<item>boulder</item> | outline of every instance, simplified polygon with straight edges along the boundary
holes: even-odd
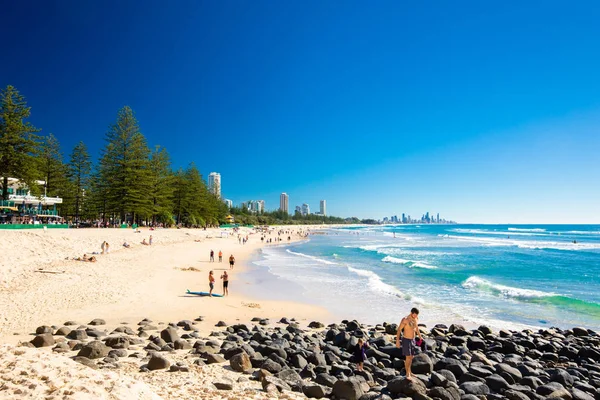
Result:
[[[496,374],[492,374],[486,378],[486,383],[489,388],[493,391],[497,393],[499,393],[505,390],[509,387],[509,383],[501,376]]]
[[[574,382],[574,378],[566,371],[561,369],[555,369],[550,375],[550,380],[553,382],[557,382],[564,386],[565,387],[570,387],[572,386]]]
[[[80,351],[78,352],[77,356],[81,357],[85,357],[89,359],[95,359],[107,357],[110,350],[110,348],[100,341],[96,340],[91,342],[90,342],[82,347]]]
[[[316,398],[318,399],[323,398],[327,396],[327,392],[325,388],[322,386],[317,384],[311,383],[302,387],[302,390],[305,396],[309,398]]]
[[[443,400],[460,400],[460,394],[457,389],[455,392],[451,392],[446,389],[442,387],[434,387],[428,391],[427,395],[432,398],[437,398]]]
[[[430,374],[433,370],[433,363],[429,356],[425,353],[421,353],[414,356],[412,363],[411,369],[413,373],[418,374]]]
[[[550,382],[536,388],[536,393],[542,396],[546,397],[553,393],[553,392],[558,391],[562,389],[564,389],[563,385],[557,382]]]
[[[345,379],[343,380],[339,380],[334,384],[333,388],[332,393],[335,397],[339,399],[352,400],[358,400],[365,393],[359,381],[355,379]]]
[[[321,385],[331,388],[333,388],[333,387],[336,381],[337,383],[337,378],[327,373],[321,373],[316,376],[315,382]]]
[[[205,357],[207,361],[206,362],[207,364],[222,363],[227,361],[220,355],[218,354],[206,354]]]
[[[37,348],[42,347],[46,347],[51,346],[55,344],[55,342],[54,338],[51,333],[43,333],[37,335],[32,339],[30,343]]]
[[[295,370],[287,368],[276,374],[276,378],[277,377],[285,382],[295,391],[302,391],[303,381],[299,374]]]
[[[465,382],[460,384],[459,388],[463,390],[467,394],[471,394],[477,396],[485,396],[489,394],[490,390],[488,386],[484,383],[478,382]]]
[[[317,329],[323,328],[324,326],[324,324],[320,322],[317,321],[313,321],[308,324],[309,329],[310,328]]]
[[[574,387],[571,391],[572,396],[573,400],[594,400],[594,396],[593,396],[586,392],[578,389]]]
[[[191,344],[186,340],[182,339],[178,339],[173,342],[173,348],[176,350],[188,350],[192,348]]]
[[[263,388],[263,390],[268,391],[268,386],[270,385],[274,386],[277,390],[278,392],[282,392],[284,390],[291,390],[291,388],[287,383],[280,379],[274,376],[264,376],[261,380],[261,384]]]
[[[219,390],[233,390],[233,382],[232,380],[225,377],[220,377],[217,381],[213,382],[214,386]]]
[[[180,339],[176,329],[172,327],[169,327],[161,331],[160,336],[166,343],[174,343],[175,341]]]
[[[510,400],[529,400],[529,398],[526,394],[516,390],[515,390],[510,389],[503,392],[503,395]]]
[[[150,370],[166,369],[170,367],[170,363],[167,359],[160,355],[156,353],[153,353],[146,367]]]
[[[88,338],[87,332],[85,330],[81,329],[77,329],[75,330],[71,330],[67,336],[69,339],[78,340],[84,340]]]
[[[237,354],[230,358],[230,365],[233,370],[237,372],[243,372],[248,371],[252,369],[252,364],[248,355],[244,352]]]
[[[387,384],[387,388],[391,393],[396,395],[403,394],[412,397],[418,395],[426,395],[426,386],[420,379],[413,377],[410,381],[404,377],[398,377],[391,380]]]
[[[60,328],[55,332],[56,337],[57,336],[67,336],[71,331],[71,329],[66,326],[64,326]]]
[[[522,374],[518,369],[511,366],[505,363],[500,363],[495,366],[496,372],[501,376],[503,372],[511,376],[515,382],[518,382],[521,378],[522,380]]]
[[[88,325],[96,326],[101,325],[106,325],[106,324],[105,320],[98,318],[97,319],[93,319]]]
[[[273,374],[275,374],[281,371],[282,370],[282,366],[278,363],[269,358],[268,358],[261,364],[260,368],[265,370]]]
[[[52,327],[44,325],[45,326],[41,326],[37,327],[35,333],[39,335],[40,334],[48,333],[52,333],[53,331]]]

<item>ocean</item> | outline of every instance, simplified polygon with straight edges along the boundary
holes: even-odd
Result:
[[[269,299],[302,301],[325,307],[336,316],[368,323],[396,322],[414,306],[421,310],[421,320],[428,324],[460,322],[470,326],[486,324],[496,328],[519,329],[557,326],[563,328],[582,326],[600,331],[600,225],[386,225],[380,226],[331,229],[302,242],[262,249],[241,279],[251,284],[242,289],[248,294]]]

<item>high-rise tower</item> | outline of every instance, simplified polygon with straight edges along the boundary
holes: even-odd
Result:
[[[211,172],[208,177],[208,190],[219,198],[221,197],[221,177],[220,173],[215,172]]]

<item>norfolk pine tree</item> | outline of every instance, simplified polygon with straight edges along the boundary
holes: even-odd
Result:
[[[156,224],[157,219],[161,222],[172,222],[174,184],[174,176],[170,167],[170,158],[167,150],[157,145],[151,155],[149,163],[151,174],[151,188],[152,210],[152,224]]]
[[[141,133],[136,119],[130,107],[125,106],[118,113],[116,122],[110,128],[106,136],[107,145],[103,151],[99,166],[100,178],[106,189],[106,197],[108,208],[120,215],[121,221],[125,222],[126,214],[131,213],[133,222],[137,221],[139,217],[145,217],[150,216],[152,212],[150,171],[149,166],[149,150],[145,138]]]
[[[28,107],[24,98],[13,86],[9,85],[4,90],[0,90],[0,175],[3,179],[2,186],[2,199],[8,200],[8,178],[13,177],[18,179],[34,189],[33,183],[36,176],[36,163],[34,157],[38,150],[38,136],[34,134],[40,131],[30,123],[25,121],[30,115],[30,107]]]
[[[68,165],[68,175],[73,187],[75,202],[75,220],[78,224],[80,212],[84,199],[84,194],[88,187],[91,165],[90,157],[85,143],[81,141],[74,147],[70,157],[70,161]]]

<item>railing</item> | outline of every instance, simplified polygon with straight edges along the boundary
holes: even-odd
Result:
[[[39,197],[27,195],[9,195],[9,200],[18,203],[32,203],[53,204],[62,204],[62,198],[58,197],[47,197],[45,196]]]
[[[0,200],[0,206],[5,207],[15,207],[15,203],[14,201],[4,200]]]

